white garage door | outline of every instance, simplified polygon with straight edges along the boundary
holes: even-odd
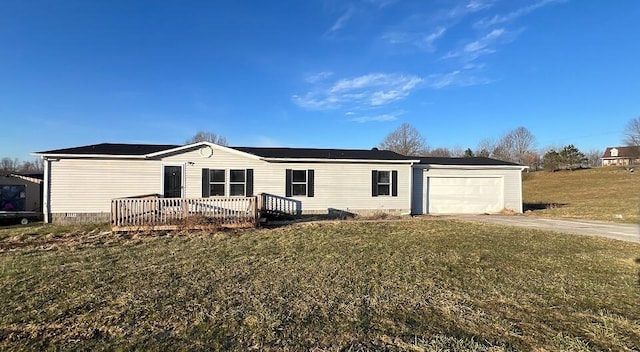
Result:
[[[427,208],[430,214],[472,214],[493,213],[501,211],[504,207],[503,188],[503,178],[499,177],[428,177],[427,198]]]

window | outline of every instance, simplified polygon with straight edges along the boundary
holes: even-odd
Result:
[[[210,191],[209,196],[225,196],[225,170],[216,169],[218,170],[211,169],[213,170],[209,170],[210,187]]]
[[[233,169],[229,170],[221,169],[212,169],[202,168],[202,197],[219,196],[250,196],[254,194],[253,183],[253,169]]]
[[[314,170],[298,170],[286,169],[286,197],[299,196],[314,197]]]
[[[372,189],[371,189],[373,197],[380,196],[390,196],[394,197],[398,196],[398,170],[392,170],[391,171],[385,170],[372,170]]]
[[[307,170],[292,170],[292,196],[307,196]]]
[[[230,170],[230,196],[245,196],[245,185],[246,181],[245,176],[245,170],[244,169],[240,170]]]
[[[381,196],[385,195],[387,196],[391,195],[391,178],[390,171],[378,171],[377,176],[377,195]]]

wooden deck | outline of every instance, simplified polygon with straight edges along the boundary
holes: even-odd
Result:
[[[203,229],[229,227],[234,228],[246,228],[255,227],[258,223],[258,214],[257,197],[221,197],[199,198],[163,198],[151,196],[143,197],[121,198],[111,200],[111,226],[113,231],[177,230],[184,229]]]

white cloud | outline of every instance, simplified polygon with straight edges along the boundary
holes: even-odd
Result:
[[[443,36],[446,31],[446,28],[444,27],[439,27],[437,30],[431,33],[424,38],[425,42],[432,43],[436,40]]]
[[[373,107],[385,105],[406,98],[412,91],[416,89],[423,79],[417,76],[411,75],[380,73],[373,73],[352,78],[339,80],[329,87],[324,89],[318,89],[308,92],[303,95],[295,95],[291,98],[296,104],[304,108],[312,110],[323,110],[334,109],[342,107],[352,108],[365,107]]]
[[[392,4],[396,2],[396,0],[365,0],[365,2],[370,4],[374,6],[379,8],[383,8]]]
[[[504,34],[505,30],[503,29],[495,29],[478,40],[467,44],[463,50],[468,53],[474,53],[480,51],[486,50],[486,47],[498,38]]]
[[[489,1],[471,0],[465,4],[461,4],[447,11],[443,15],[439,16],[447,20],[457,20],[461,18],[476,12],[489,8],[493,6],[493,2]]]
[[[520,17],[528,14],[536,10],[549,4],[556,3],[566,2],[568,0],[542,0],[535,3],[518,9],[512,12],[505,15],[496,15],[491,18],[485,18],[475,23],[476,26],[481,27],[486,27],[504,23],[512,21]]]
[[[493,53],[496,51],[492,46],[508,33],[503,27],[498,29],[494,29],[482,37],[474,41],[465,44],[461,50],[449,52],[443,56],[443,59],[458,58],[468,61],[472,61],[483,55]]]
[[[398,119],[398,117],[404,114],[404,110],[385,114],[376,115],[362,116],[355,117],[350,119],[350,121],[359,122],[357,123],[378,122],[393,121]]]
[[[309,83],[316,83],[325,80],[333,75],[333,72],[327,71],[323,71],[315,73],[309,74],[305,77],[305,81]]]
[[[433,31],[428,33],[419,32],[415,33],[405,32],[391,32],[385,33],[381,38],[391,45],[405,44],[409,44],[426,51],[431,52],[436,51],[435,42],[443,36],[446,32],[447,28],[443,26],[440,26]]]
[[[472,0],[447,8],[438,10],[434,13],[430,12],[426,13],[417,13],[407,17],[404,21],[382,35],[381,39],[391,45],[410,45],[427,52],[434,52],[437,50],[435,43],[445,35],[448,30],[464,18],[475,13],[489,8],[493,6],[493,1],[476,0]]]
[[[476,75],[471,72],[463,70],[456,70],[451,72],[442,74],[433,74],[428,76],[425,80],[427,86],[433,89],[440,89],[453,86],[463,87],[488,84],[491,83],[491,80]]]
[[[355,10],[351,7],[345,11],[334,23],[328,31],[327,34],[329,34],[338,31],[343,28],[348,21],[353,15]]]

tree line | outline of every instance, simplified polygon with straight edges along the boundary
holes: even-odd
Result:
[[[532,170],[544,169],[552,171],[585,167],[594,167],[600,165],[601,150],[593,149],[585,153],[572,144],[558,147],[552,146],[541,149],[536,149],[536,138],[528,129],[522,126],[508,132],[497,139],[484,139],[477,145],[475,149],[458,147],[449,148],[443,147],[430,148],[425,139],[416,128],[407,123],[403,123],[395,130],[389,133],[379,144],[379,148],[396,152],[403,155],[421,157],[487,157],[528,166]],[[12,173],[43,173],[43,163],[41,159],[36,159],[32,161],[21,161],[16,158],[3,157],[0,161],[0,176]],[[630,120],[625,127],[623,138],[623,145],[638,147],[640,159],[640,116]],[[186,141],[185,144],[207,141],[221,145],[228,145],[227,139],[219,134],[209,131],[199,131]]]
[[[541,149],[536,149],[536,138],[526,127],[515,128],[497,139],[484,139],[477,145],[475,149],[458,147],[450,148],[442,147],[430,148],[418,130],[408,123],[405,123],[387,135],[379,145],[380,149],[391,150],[404,155],[422,157],[486,157],[529,166],[530,170],[538,170],[543,168],[553,171],[563,169],[574,169],[582,167],[591,167],[600,165],[601,150],[594,149],[584,153],[572,144],[559,147],[549,147]],[[638,125],[640,133],[640,119]]]
[[[0,161],[0,175],[6,175],[14,173],[23,173],[27,174],[36,173],[42,173],[44,168],[42,159],[35,159],[31,161],[21,161],[16,158],[3,157]]]

